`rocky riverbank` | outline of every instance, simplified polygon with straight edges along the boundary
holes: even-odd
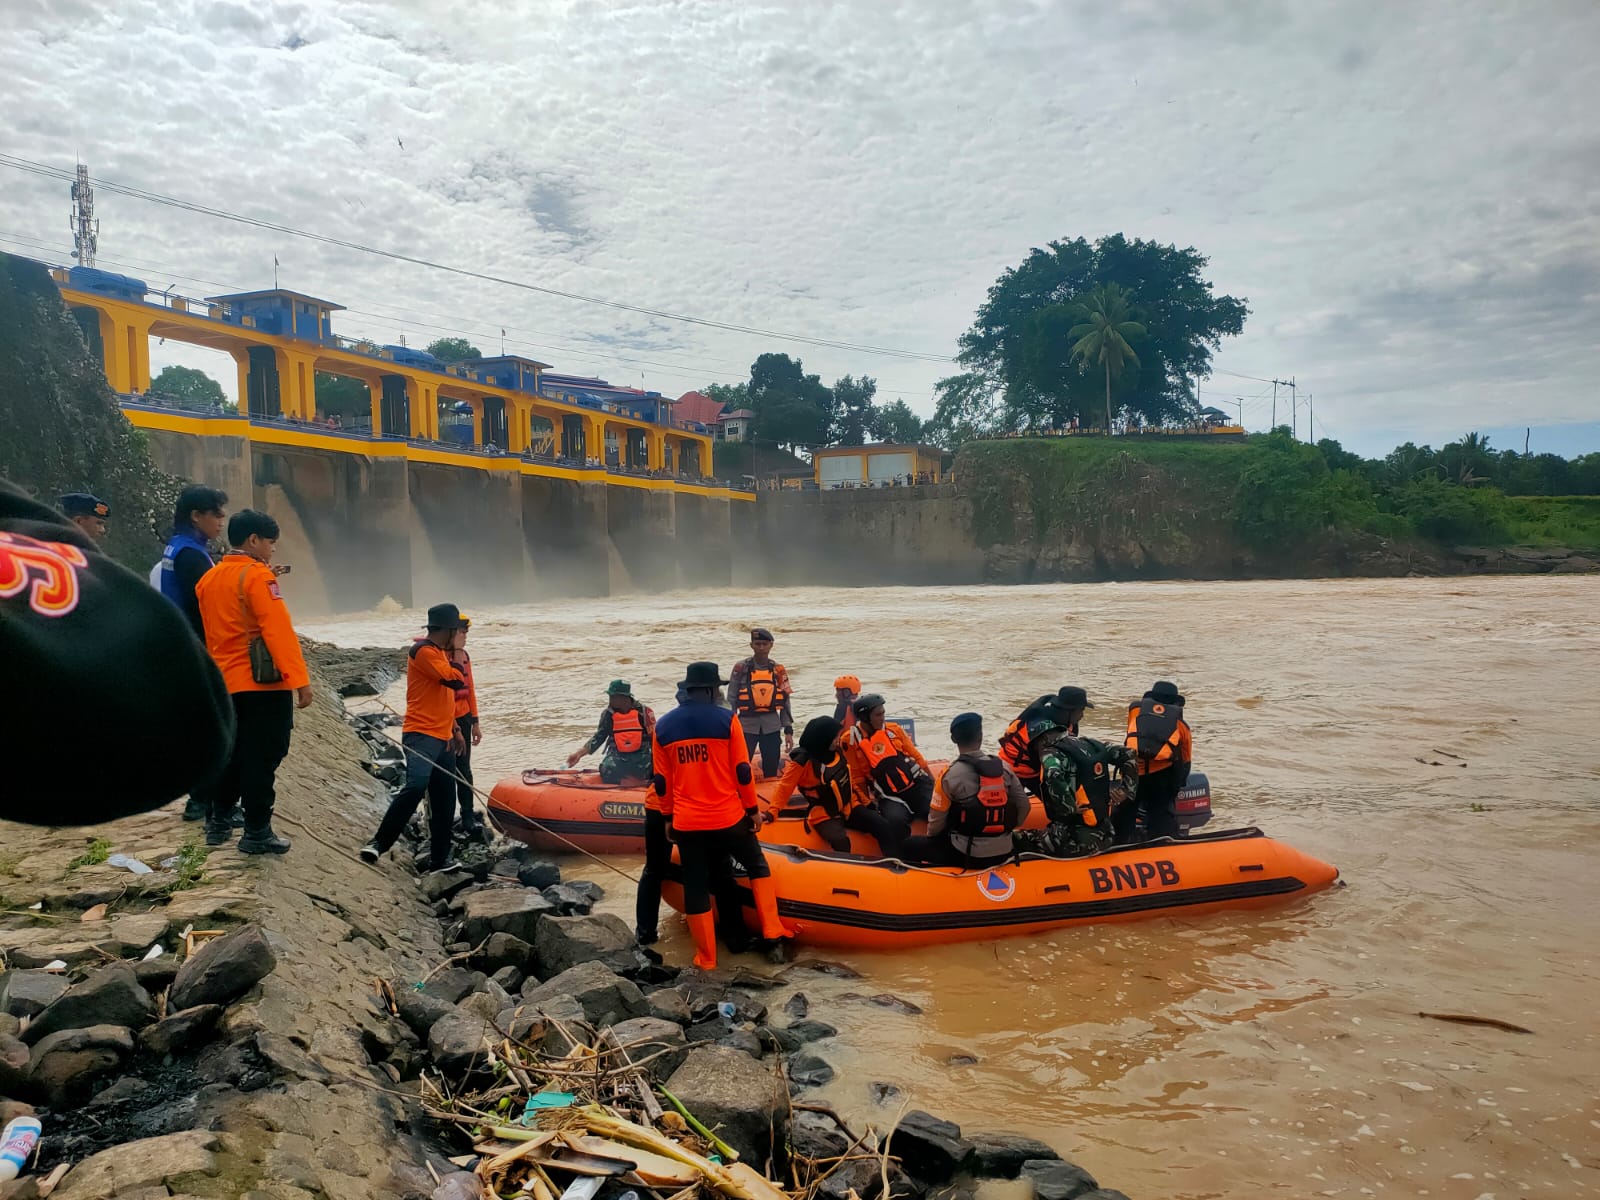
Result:
[[[279,830],[296,841],[290,855],[249,860],[228,846],[208,852],[174,807],[91,830],[10,828],[1,869],[0,1086],[7,1118],[36,1106],[45,1130],[37,1160],[0,1197],[151,1200],[158,1196],[458,1200],[519,1192],[551,1200],[571,1181],[602,1172],[600,1200],[673,1195],[689,1183],[743,1200],[798,1196],[956,1200],[990,1177],[1027,1180],[1040,1200],[1119,1197],[1041,1143],[1000,1133],[970,1133],[921,1111],[901,1111],[890,1132],[853,1128],[805,1093],[833,1075],[824,1049],[833,1027],[810,1017],[803,987],[836,965],[802,960],[781,969],[678,970],[636,947],[622,919],[590,912],[601,890],[510,842],[475,848],[461,871],[418,877],[410,844],[372,870],[353,858],[383,800],[382,788],[360,764],[372,756],[345,720],[335,693],[386,662],[384,651],[345,657],[318,678],[319,700],[298,718],[293,749],[279,776]]]

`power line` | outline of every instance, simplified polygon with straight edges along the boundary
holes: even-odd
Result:
[[[947,363],[953,361],[950,356],[853,343],[725,322],[550,287],[444,263],[291,226],[100,179],[96,183],[103,190],[152,203],[430,269],[555,297],[697,326],[803,344],[916,361]],[[54,179],[73,180],[75,174],[18,156],[0,154],[0,166]]]
[[[654,360],[586,347],[576,347],[512,337],[511,346],[542,352],[555,352],[581,358],[602,359],[630,366],[648,366],[681,378],[728,383],[746,383],[749,373],[731,375],[714,367],[691,363]],[[456,334],[483,340],[493,340],[501,327],[446,325],[428,321],[403,309],[386,312],[344,305],[346,313],[409,328]],[[227,291],[245,290],[243,285],[179,273],[161,264],[101,255],[99,262]],[[51,252],[65,252],[64,248],[48,241],[11,231],[0,230],[0,242]],[[877,394],[922,397],[928,396],[928,389],[897,389],[880,387]],[[736,360],[710,360],[729,367],[738,367]],[[539,332],[516,326],[505,326],[514,332]],[[452,319],[441,315],[440,320]]]

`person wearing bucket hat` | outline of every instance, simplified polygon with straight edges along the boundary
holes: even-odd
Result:
[[[62,512],[97,543],[104,539],[111,510],[110,505],[90,493],[81,492],[62,495],[59,502]]]
[[[651,779],[655,717],[653,711],[635,698],[627,681],[615,679],[606,687],[607,707],[601,711],[596,732],[568,756],[566,765],[573,768],[583,758],[604,746],[606,750],[599,767],[600,781],[609,784],[642,784]]]
[[[716,967],[716,931],[711,906],[711,886],[717,866],[729,856],[745,866],[764,938],[775,941],[793,934],[779,919],[776,894],[768,865],[755,832],[760,813],[748,751],[738,715],[716,704],[717,690],[725,684],[714,662],[689,663],[682,686],[686,700],[656,723],[652,785],[670,836],[677,840],[682,874],[685,913],[695,945],[694,965],[706,971]]]
[[[466,748],[455,721],[456,695],[467,684],[449,657],[449,649],[462,622],[458,606],[447,603],[429,607],[424,637],[411,646],[408,659],[406,708],[402,728],[402,747],[406,761],[406,779],[392,799],[373,838],[358,852],[361,860],[373,865],[394,845],[425,795],[429,802],[430,870],[448,869],[456,804],[455,766],[458,752]]]
[[[933,799],[926,834],[907,838],[900,857],[906,862],[979,868],[1000,865],[1015,854],[1013,834],[1027,818],[1032,799],[1013,771],[997,756],[984,753],[982,716],[967,711],[951,721],[950,738],[958,753],[941,777]]]
[[[769,779],[780,771],[780,734],[784,753],[793,749],[793,723],[789,677],[784,666],[772,660],[773,636],[765,627],[755,627],[750,634],[751,656],[737,663],[730,672],[729,695],[738,714],[750,754],[755,755],[759,750],[762,776]]]
[[[1137,805],[1126,805],[1117,812],[1117,841],[1140,841],[1177,836],[1176,799],[1190,775],[1192,756],[1192,733],[1185,719],[1185,698],[1172,682],[1163,680],[1155,682],[1142,698],[1129,704],[1125,746],[1136,755],[1139,775]]]
[[[1060,728],[1075,736],[1085,709],[1095,707],[1082,687],[1069,685],[1059,688],[1058,693],[1042,695],[1029,704],[1006,728],[999,740],[1000,757],[1010,766],[1029,791],[1036,795],[1041,794],[1038,754],[1031,741],[1047,729]]]

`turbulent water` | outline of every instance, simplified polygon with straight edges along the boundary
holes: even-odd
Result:
[[[902,1097],[874,1104],[874,1081],[968,1128],[1031,1132],[1133,1197],[1309,1196],[1566,1197],[1600,1192],[1600,849],[1600,647],[1594,627],[1600,580],[1517,578],[681,593],[476,611],[472,639],[486,738],[477,756],[480,781],[559,761],[593,730],[607,680],[620,675],[662,713],[687,660],[739,658],[752,622],[772,627],[797,693],[797,721],[831,708],[831,679],[848,670],[888,697],[891,714],[914,717],[925,750],[940,752],[954,711],[981,710],[992,737],[1026,701],[1063,683],[1080,683],[1099,701],[1087,731],[1114,734],[1124,704],[1157,677],[1174,678],[1188,696],[1198,764],[1212,779],[1217,827],[1254,824],[1341,868],[1346,886],[1270,912],[1170,918],[969,945],[842,957],[867,975],[865,982],[806,981],[812,1014],[841,1030],[819,1048],[840,1073],[822,1094],[846,1112],[887,1123]],[[409,638],[410,614],[325,620],[304,632],[350,646]],[[1477,1014],[1529,1027],[1531,1036],[1422,1018],[1418,1012]],[[919,1017],[840,997],[845,992],[894,993],[926,1009]],[[572,872],[609,883],[608,907],[628,912],[629,886],[591,864]],[[679,922],[665,951],[688,957]]]

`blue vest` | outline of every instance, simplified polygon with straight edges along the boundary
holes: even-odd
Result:
[[[179,593],[175,567],[175,556],[184,549],[193,548],[205,555],[208,563],[214,563],[206,541],[191,531],[174,532],[167,544],[157,569],[159,577],[159,591],[181,609],[184,599]]]

